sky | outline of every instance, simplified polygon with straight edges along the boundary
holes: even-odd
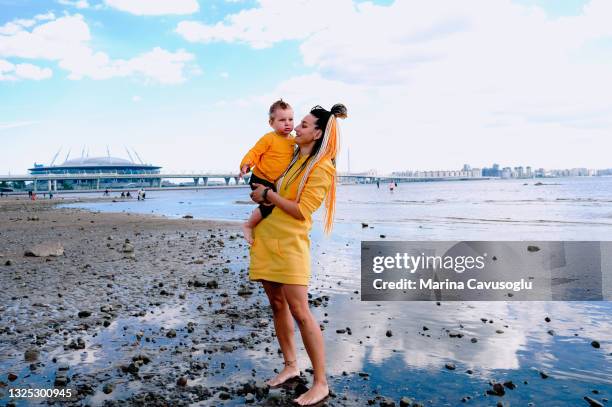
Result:
[[[608,0],[434,0],[430,1],[272,0],[247,1],[235,0],[0,0],[0,174],[25,174],[34,162],[49,164],[57,153],[56,164],[88,153],[90,157],[107,155],[128,158],[126,148],[137,151],[144,161],[162,166],[164,172],[237,171],[242,156],[269,129],[267,111],[271,103],[281,97],[294,107],[296,123],[316,104],[329,108],[338,101],[347,105],[349,117],[341,122],[342,135],[339,171],[376,171],[380,174],[403,170],[459,169],[466,163],[474,167],[528,165],[538,168],[612,168],[612,23],[612,2]]]

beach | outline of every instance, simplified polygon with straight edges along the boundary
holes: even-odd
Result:
[[[248,249],[239,232],[239,222],[193,219],[186,210],[177,216],[114,211],[104,212],[74,208],[80,205],[122,206],[115,198],[71,198],[33,201],[13,197],[0,200],[0,312],[0,400],[8,405],[48,404],[52,401],[9,398],[9,388],[70,388],[74,394],[64,405],[286,405],[312,382],[312,372],[299,337],[298,348],[302,377],[274,390],[263,384],[282,364],[267,300],[260,285],[248,282]],[[315,275],[310,288],[310,306],[322,326],[327,350],[331,396],[325,404],[338,406],[367,405],[491,405],[509,403],[540,405],[586,403],[584,396],[602,402],[611,396],[612,384],[609,302],[516,302],[417,302],[393,303],[360,301],[357,275],[349,279],[339,251],[354,252],[355,241],[313,243]],[[363,233],[378,234],[383,227],[373,223]]]

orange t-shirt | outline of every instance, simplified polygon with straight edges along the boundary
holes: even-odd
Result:
[[[244,157],[240,165],[240,168],[248,164],[253,171],[254,175],[267,180],[271,182],[275,182],[289,165],[293,156],[295,145],[294,137],[290,136],[284,137],[274,132],[270,132],[261,137],[257,142]]]

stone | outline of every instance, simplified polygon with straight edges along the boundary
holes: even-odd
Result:
[[[187,385],[187,378],[186,378],[183,376],[182,376],[178,378],[177,383],[178,386],[183,387]]]
[[[601,348],[600,347],[600,343],[597,341],[595,340],[591,342],[591,346],[597,349]]]
[[[24,360],[29,362],[33,362],[37,360],[39,357],[39,353],[38,349],[32,348],[30,348],[24,352]]]
[[[17,375],[11,372],[9,372],[7,376],[8,380],[12,382],[13,381],[15,381],[18,377]]]
[[[25,251],[23,255],[30,257],[45,257],[54,256],[52,257],[62,256],[64,253],[64,249],[61,243],[56,242],[47,241],[32,246]]]
[[[81,318],[86,318],[92,315],[91,311],[85,310],[83,310],[78,312],[78,317]]]
[[[13,262],[11,259],[7,259],[4,264],[6,265],[4,266],[10,266],[14,263]]]
[[[604,407],[603,403],[600,402],[588,396],[584,396],[584,400],[588,403],[590,407]]]
[[[175,330],[174,329],[170,329],[166,334],[166,337],[171,338],[175,338],[177,335]]]
[[[104,385],[102,390],[105,394],[109,394],[113,392],[114,388],[112,384],[108,383]]]
[[[245,402],[246,404],[250,404],[255,402],[255,396],[251,393],[247,393],[245,396]]]
[[[133,253],[134,251],[134,246],[130,243],[124,243],[122,247],[122,251],[125,253]]]
[[[531,252],[536,252],[540,250],[541,249],[537,246],[531,245],[530,244],[527,248],[528,251]]]
[[[193,219],[193,216],[188,214],[186,215],[184,215],[183,218],[186,219]]]
[[[413,403],[411,399],[405,396],[400,399],[400,407],[411,407],[409,406]]]
[[[455,364],[451,363],[446,363],[445,366],[446,369],[451,370],[455,370],[456,368]]]
[[[386,336],[389,337],[391,337],[393,335],[391,330],[387,330],[386,332]]]
[[[500,383],[494,383],[492,387],[492,389],[487,390],[487,392],[486,393],[490,395],[500,396],[500,397],[504,395],[505,393],[504,386]]]

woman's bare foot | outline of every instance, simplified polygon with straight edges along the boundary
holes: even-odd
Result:
[[[247,244],[252,245],[253,243],[253,228],[252,228],[247,224],[249,223],[243,223],[242,228],[243,233],[245,240],[249,243]]]
[[[278,375],[271,379],[266,382],[271,387],[277,386],[283,383],[292,378],[299,376],[300,373],[295,360],[289,362],[285,362],[285,367]]]
[[[303,406],[316,404],[325,399],[329,394],[329,388],[327,383],[314,383],[311,389],[304,393],[294,400],[297,404]]]

